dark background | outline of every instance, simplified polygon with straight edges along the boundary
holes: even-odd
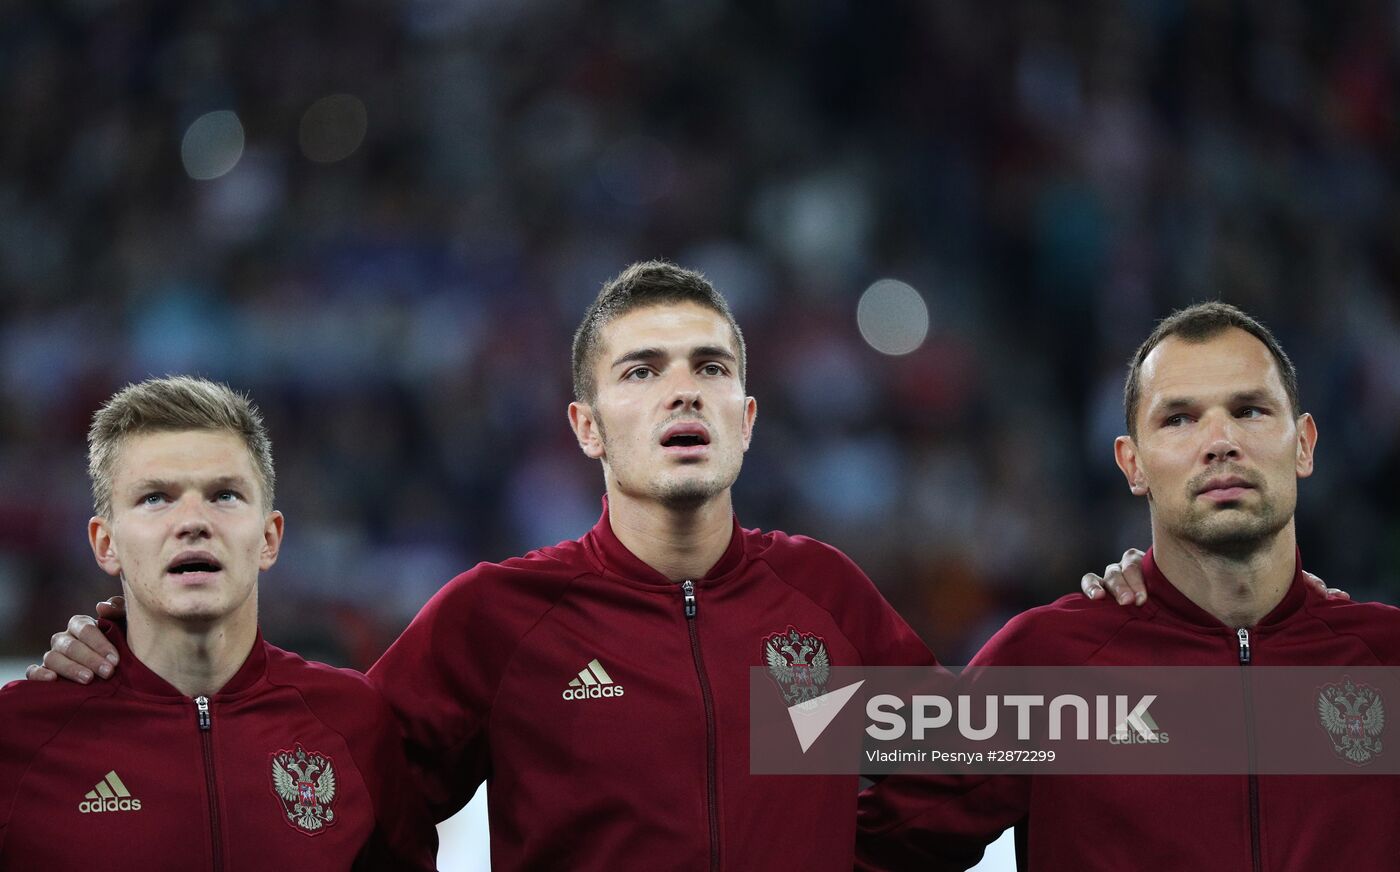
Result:
[[[1076,589],[1079,576],[1148,541],[1146,505],[1129,496],[1111,457],[1126,358],[1160,316],[1200,298],[1232,300],[1271,325],[1300,366],[1303,401],[1321,427],[1317,474],[1301,486],[1300,541],[1310,568],[1361,598],[1400,599],[1400,213],[1397,209],[1397,8],[1393,3],[1201,2],[789,2],[505,0],[308,3],[40,0],[5,3],[0,38],[0,655],[36,658],[69,615],[116,591],[88,553],[84,433],[92,409],[123,383],[162,373],[199,372],[253,393],[273,435],[288,537],[283,559],[262,583],[262,622],[271,641],[332,661],[367,666],[438,586],[462,569],[581,534],[598,516],[601,472],[579,452],[566,425],[569,335],[602,281],[635,260],[661,256],[704,271],[732,301],[750,343],[750,389],[761,405],[756,437],[735,494],[743,524],[817,535],[851,553],[946,662],[963,662],[1010,614]],[[925,302],[931,327],[917,351],[896,357],[876,352],[857,326],[857,301],[880,278],[907,282]]]

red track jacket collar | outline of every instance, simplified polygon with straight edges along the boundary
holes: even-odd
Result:
[[[1161,613],[1186,624],[1214,631],[1225,626],[1220,620],[1193,602],[1170,581],[1156,564],[1152,548],[1148,549],[1141,566],[1149,598],[1143,609],[1152,609],[1152,614]],[[1267,627],[1283,623],[1302,608],[1307,597],[1308,585],[1303,575],[1300,553],[1295,558],[1294,578],[1283,598],[1274,609],[1258,622],[1257,627]]]
[[[662,575],[631,552],[620,542],[611,528],[607,500],[604,496],[602,515],[591,531],[581,539],[591,561],[602,575],[620,578],[626,581],[673,590],[677,584]],[[694,580],[702,587],[711,587],[729,579],[742,566],[744,554],[744,537],[736,516],[732,521],[733,530],[728,547],[715,565],[700,579]]]
[[[121,626],[103,619],[98,625],[118,650],[121,666],[115,673],[113,681],[141,694],[183,701],[189,698],[153,671],[132,653]],[[234,697],[256,686],[265,676],[267,665],[267,652],[259,629],[249,655],[236,673],[212,698],[222,700]]]

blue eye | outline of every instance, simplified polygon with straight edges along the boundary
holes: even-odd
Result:
[[[216,500],[222,502],[232,502],[240,500],[241,496],[236,492],[229,490],[219,492],[216,496]]]
[[[1175,414],[1165,419],[1163,423],[1164,426],[1171,427],[1179,426],[1186,423],[1188,420],[1188,416],[1184,414]]]
[[[140,503],[143,505],[156,505],[165,502],[166,499],[164,494],[158,493],[150,493],[141,498]]]
[[[1261,417],[1265,414],[1264,410],[1258,407],[1249,406],[1243,408],[1237,412],[1237,417],[1246,418],[1254,418]]]

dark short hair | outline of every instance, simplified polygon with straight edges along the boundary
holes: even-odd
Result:
[[[592,404],[596,393],[594,370],[601,348],[600,337],[602,329],[615,318],[637,309],[651,306],[693,303],[712,310],[725,318],[732,332],[737,349],[739,381],[742,386],[746,378],[746,347],[742,333],[723,296],[698,272],[685,269],[665,261],[653,260],[633,264],[605,283],[575,332],[572,347],[572,374],[575,399]]]
[[[1293,415],[1298,416],[1300,407],[1296,368],[1267,327],[1235,306],[1226,303],[1214,301],[1199,303],[1175,312],[1160,322],[1150,336],[1138,347],[1131,361],[1124,391],[1125,417],[1129,435],[1136,439],[1137,433],[1136,417],[1141,397],[1141,368],[1144,360],[1153,349],[1169,336],[1175,336],[1192,343],[1204,342],[1231,328],[1238,328],[1252,335],[1265,345],[1277,364]]]

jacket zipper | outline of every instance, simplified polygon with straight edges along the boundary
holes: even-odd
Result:
[[[217,872],[223,868],[222,857],[222,836],[218,804],[211,731],[212,719],[208,697],[200,696],[194,699],[197,711],[197,721],[201,739],[210,817],[213,848],[213,869]]]
[[[1252,683],[1248,669],[1242,669],[1242,677],[1244,694],[1248,764],[1248,785],[1252,864],[1253,872],[1263,872],[1260,828],[1259,789],[1257,769],[1257,755],[1254,738],[1255,732],[1255,717],[1252,698]],[[1253,662],[1250,636],[1248,629],[1240,628],[1237,632],[1240,666],[1247,667]]]
[[[709,818],[710,856],[710,869],[716,872],[720,867],[720,846],[717,789],[717,741],[713,699],[701,651],[696,624],[698,605],[694,582],[687,579],[682,584],[684,609],[693,658],[700,686],[706,717],[707,739],[707,795]]]

